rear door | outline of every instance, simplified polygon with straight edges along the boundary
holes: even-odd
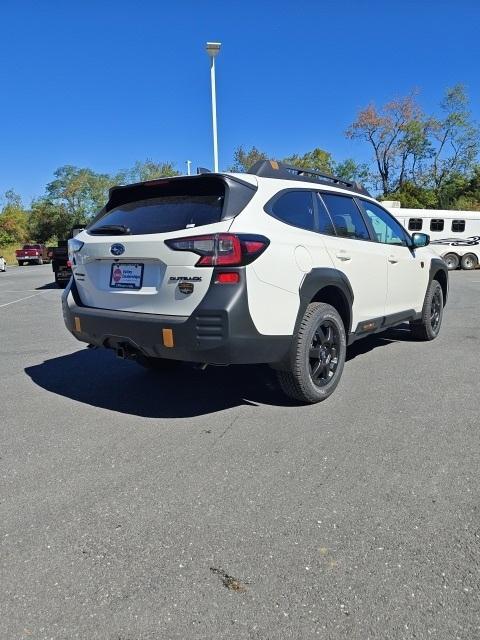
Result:
[[[326,207],[334,224],[336,235],[323,235],[324,242],[336,267],[346,275],[351,284],[354,295],[352,331],[356,329],[358,324],[367,321],[384,317],[387,292],[387,262],[384,249],[371,239],[370,233],[355,200],[350,196],[327,192],[318,193],[319,207]]]
[[[165,240],[203,235],[208,236],[227,231],[232,221],[223,217],[227,189],[221,179],[196,177],[189,180],[179,179],[159,181],[148,190],[149,186],[134,186],[110,197],[110,209],[74,239],[85,244],[71,256],[75,279],[81,300],[87,306],[114,310],[171,315],[190,315],[206,294],[212,278],[213,267],[197,267],[199,256],[188,251],[174,251],[165,244]],[[180,282],[188,282],[193,286],[179,287]]]

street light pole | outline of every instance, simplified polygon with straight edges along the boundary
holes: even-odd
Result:
[[[206,47],[207,53],[210,58],[211,94],[212,108],[212,122],[213,142],[214,164],[214,172],[218,172],[219,169],[218,164],[218,147],[217,124],[216,95],[215,59],[219,52],[220,51],[221,43],[215,42],[207,42]]]

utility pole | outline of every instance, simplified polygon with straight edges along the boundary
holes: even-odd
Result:
[[[207,42],[205,47],[210,58],[211,92],[212,110],[212,122],[213,142],[214,164],[214,172],[218,174],[218,148],[217,125],[216,94],[215,62],[216,57],[220,51],[221,43],[215,42]]]

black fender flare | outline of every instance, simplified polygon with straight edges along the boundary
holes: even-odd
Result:
[[[432,258],[430,264],[428,287],[429,287],[433,279],[435,279],[439,272],[443,274],[438,280],[442,286],[444,301],[444,307],[447,301],[449,289],[449,280],[448,269],[445,262],[442,258]]]
[[[315,268],[305,275],[299,290],[300,299],[300,303],[295,326],[296,331],[309,303],[326,287],[335,287],[341,294],[344,302],[348,311],[348,320],[345,327],[347,338],[351,331],[352,321],[352,309],[354,298],[353,289],[346,275],[342,272],[333,268],[323,267],[325,268]]]

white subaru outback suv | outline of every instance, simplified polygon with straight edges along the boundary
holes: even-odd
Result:
[[[315,171],[300,169],[272,161],[260,161],[247,174],[213,173],[162,179],[112,188],[106,206],[87,228],[68,243],[73,276],[63,296],[63,311],[66,327],[78,340],[100,347],[106,347],[149,368],[167,368],[180,361],[214,365],[268,363],[276,369],[281,389],[295,400],[308,403],[322,401],[334,391],[341,377],[348,345],[360,338],[408,321],[415,338],[429,341],[438,335],[448,291],[447,265],[428,247],[429,236],[416,232],[412,236],[377,202],[362,187]]]

